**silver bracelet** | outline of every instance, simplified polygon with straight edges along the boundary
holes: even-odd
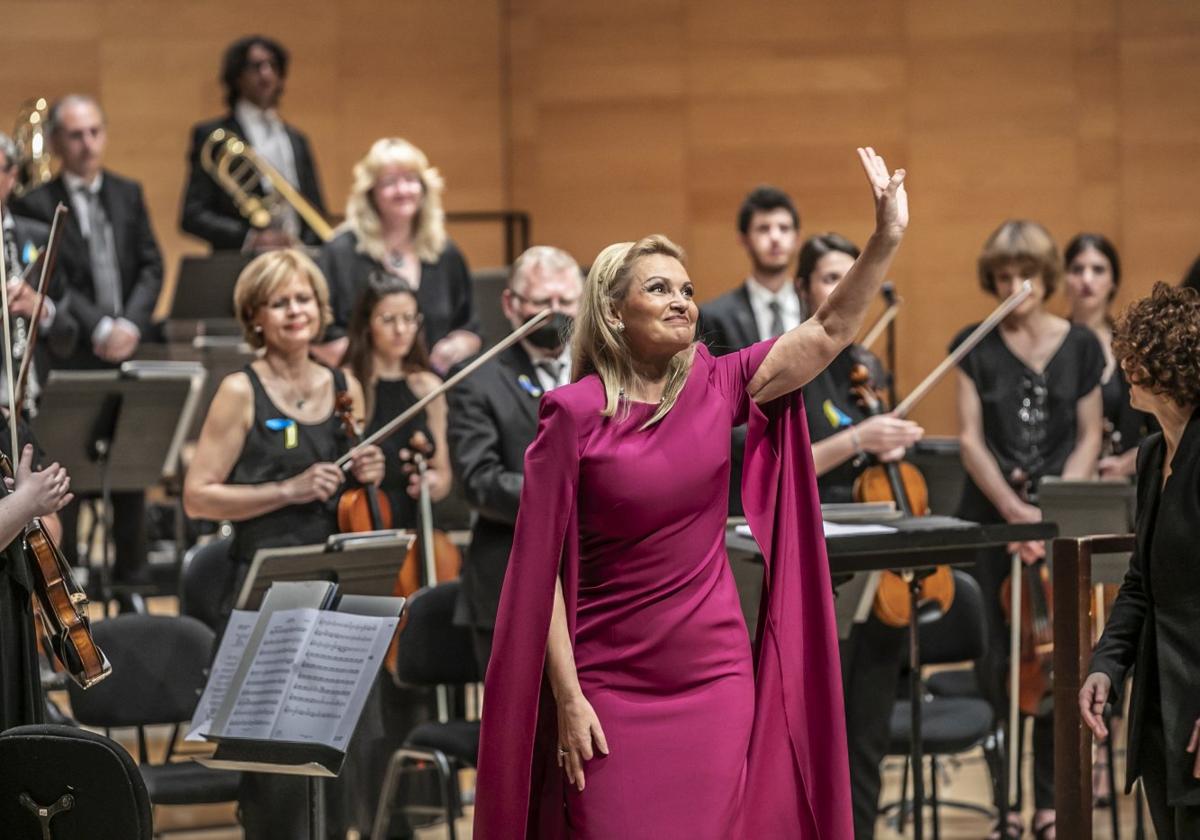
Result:
[[[849,428],[854,449],[854,454],[857,456],[863,454],[863,450],[858,432],[855,426],[851,425]]]

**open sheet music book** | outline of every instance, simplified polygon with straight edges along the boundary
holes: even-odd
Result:
[[[215,741],[219,747],[212,758],[196,759],[209,766],[311,775],[336,775],[396,627],[403,599],[360,596],[336,597],[336,587],[329,583],[275,583],[258,612],[236,611],[232,614],[187,739]],[[336,609],[321,609],[336,603]]]

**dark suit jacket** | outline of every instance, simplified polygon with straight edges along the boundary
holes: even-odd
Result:
[[[1153,761],[1169,763],[1168,788],[1180,785],[1174,805],[1200,806],[1200,786],[1187,771],[1185,779],[1178,779],[1166,756],[1143,754],[1144,732],[1153,694],[1158,691],[1156,665],[1164,656],[1179,657],[1192,664],[1200,661],[1200,640],[1197,636],[1195,615],[1191,615],[1188,626],[1166,626],[1170,634],[1158,639],[1157,622],[1167,620],[1157,614],[1149,580],[1150,540],[1154,527],[1155,510],[1160,493],[1165,444],[1161,431],[1148,437],[1141,446],[1138,457],[1136,544],[1128,569],[1102,635],[1094,650],[1089,671],[1108,675],[1118,701],[1129,671],[1133,667],[1132,693],[1130,700],[1126,792],[1131,792],[1134,780],[1141,775],[1144,763]],[[1181,753],[1189,735],[1193,717],[1187,716],[1187,726],[1174,731],[1166,725],[1164,713],[1165,747],[1173,753]],[[1194,702],[1194,698],[1169,696],[1164,692],[1161,697],[1162,706]],[[1190,755],[1185,758],[1189,771],[1192,763]]]
[[[214,250],[241,250],[251,226],[241,215],[235,203],[200,165],[200,151],[209,135],[218,128],[223,128],[248,142],[246,132],[230,112],[223,117],[199,123],[193,127],[188,159],[188,176],[182,203],[180,225],[183,231],[209,242]],[[326,213],[315,164],[306,136],[290,125],[284,125],[291,140],[299,183],[295,185],[299,191],[322,215]],[[319,238],[301,219],[301,239],[310,246],[320,244]]]
[[[161,253],[152,229],[141,186],[137,182],[104,169],[100,197],[113,229],[122,289],[123,317],[137,326],[145,340],[153,334],[152,316],[162,284],[163,264]],[[90,368],[108,366],[92,354],[91,335],[105,313],[97,306],[87,241],[84,238],[63,178],[59,177],[25,195],[13,205],[14,211],[48,223],[52,220],[56,205],[61,201],[71,210],[61,242],[60,262],[64,264],[66,288],[62,301],[78,324],[79,334],[74,353],[60,366]]]
[[[473,299],[473,284],[466,260],[453,242],[448,240],[436,263],[422,261],[420,281],[417,291],[418,306],[423,319],[422,330],[428,349],[452,331],[462,329],[478,334],[480,330]],[[383,267],[368,255],[357,250],[358,239],[354,231],[346,230],[336,236],[322,248],[318,262],[328,282],[333,321],[325,335],[325,341],[345,336],[356,301],[373,273],[384,273]]]
[[[472,540],[463,568],[461,593],[455,616],[456,623],[487,628],[493,627],[512,542],[522,486],[525,451],[536,435],[540,393],[536,372],[526,352],[518,343],[488,363],[448,393],[448,442],[455,475],[476,515]]]
[[[49,279],[47,297],[55,303],[56,315],[48,331],[39,330],[34,353],[34,369],[40,381],[44,386],[49,371],[58,361],[69,359],[74,352],[79,332],[78,325],[67,306],[62,303],[67,288],[66,271],[61,261],[56,264],[54,275]],[[38,220],[13,214],[15,240],[24,269],[28,264],[25,259],[26,243],[33,244],[40,252],[48,244],[50,226]],[[26,280],[36,289],[41,275],[35,273]]]
[[[699,335],[714,355],[719,356],[741,349],[759,341],[758,329],[745,283],[700,307]]]

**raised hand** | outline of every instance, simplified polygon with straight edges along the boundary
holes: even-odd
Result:
[[[907,227],[909,219],[907,196],[904,186],[905,170],[899,169],[894,172],[889,171],[882,157],[871,147],[859,147],[857,151],[871,187],[875,202],[876,232],[890,234],[897,237],[902,235]]]

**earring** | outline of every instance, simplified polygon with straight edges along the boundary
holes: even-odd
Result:
[[[260,325],[255,325],[253,329],[254,333],[261,334],[263,331],[263,327]]]
[[[615,330],[619,333],[623,332],[625,328],[623,321],[619,321],[614,325]]]

